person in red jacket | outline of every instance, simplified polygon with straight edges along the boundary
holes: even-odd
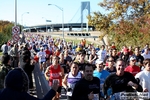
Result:
[[[125,69],[125,71],[129,72],[135,76],[135,75],[141,71],[139,66],[136,66],[136,58],[133,56],[131,56],[130,58],[129,67],[128,65]]]

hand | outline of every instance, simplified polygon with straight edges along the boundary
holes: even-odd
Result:
[[[31,60],[31,65],[34,65],[35,64],[35,60]]]
[[[134,83],[131,81],[129,81],[127,85],[129,86],[133,86]]]
[[[88,99],[91,100],[95,97],[94,96],[93,91],[89,94],[88,95]]]
[[[59,87],[59,83],[58,80],[54,80],[52,85],[52,89],[56,91],[57,91],[58,87]]]
[[[128,86],[132,86],[133,89],[137,89],[138,87],[139,86],[131,81],[129,81],[128,84]]]
[[[144,88],[143,91],[144,92],[149,92],[148,89]]]

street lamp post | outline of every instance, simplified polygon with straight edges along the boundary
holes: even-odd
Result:
[[[15,0],[15,26],[17,26],[17,0]]]
[[[23,29],[23,15],[25,14],[29,14],[29,12],[25,12],[21,15],[22,27],[22,31]]]
[[[63,40],[64,38],[64,13],[63,8],[59,7],[58,5],[52,4],[48,4],[48,6],[53,5],[55,6],[62,11],[62,27],[63,35],[62,33],[63,36]]]

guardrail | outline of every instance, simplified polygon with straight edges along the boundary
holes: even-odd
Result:
[[[48,85],[48,81],[46,80],[44,75],[42,74],[41,73],[39,66],[38,62],[37,64],[36,62],[35,67],[33,73],[35,81],[35,85],[36,89],[37,97],[41,99],[47,94],[50,89],[50,86]]]

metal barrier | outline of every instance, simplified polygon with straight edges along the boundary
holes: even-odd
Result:
[[[92,35],[89,33],[67,33],[67,36],[86,36],[87,37]]]
[[[36,65],[35,63],[35,67],[33,73],[35,81],[35,85],[36,89],[37,97],[41,99],[47,94],[50,89],[50,88],[46,79],[45,80],[45,76],[41,73],[38,62]]]

